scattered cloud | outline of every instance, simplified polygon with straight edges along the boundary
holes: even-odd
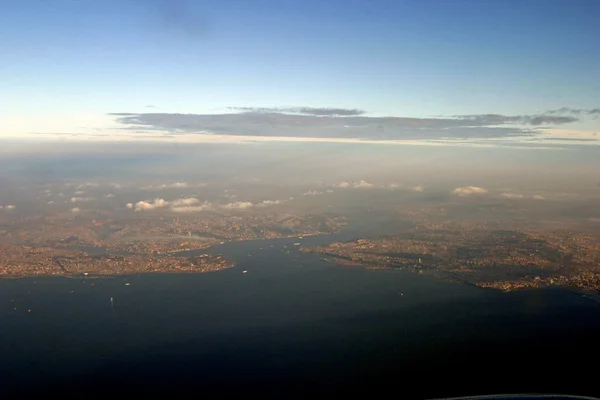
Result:
[[[109,194],[111,193],[107,194],[106,193],[105,198],[113,198],[116,196],[113,194]]]
[[[391,190],[395,190],[400,188],[403,186],[397,183],[391,183],[387,185],[387,188]]]
[[[362,189],[373,188],[376,186],[375,185],[364,180],[361,180],[357,182],[351,182],[343,181],[339,183],[334,185],[334,187],[343,188],[355,188]]]
[[[170,203],[165,200],[160,198],[157,198],[152,201],[140,201],[136,203],[134,207],[134,211],[143,211],[154,210],[154,209],[166,207],[166,206]]]
[[[171,208],[171,211],[178,213],[190,213],[206,211],[210,211],[214,209],[214,207],[210,202],[206,201],[202,203],[201,204],[195,203],[196,205],[175,206]]]
[[[156,185],[150,185],[139,188],[142,190],[152,190],[171,189],[178,189],[187,188],[189,187],[188,183],[184,182],[173,182],[175,183]]]
[[[82,210],[80,208],[76,207],[74,208],[72,208],[71,211],[73,213],[78,213]]]
[[[526,195],[518,193],[503,193],[500,195],[504,198],[513,200],[522,199],[526,199],[543,200],[546,198],[540,195]]]
[[[182,199],[178,199],[171,202],[172,207],[192,206],[193,205],[199,204],[201,202],[199,199],[195,198],[180,198]]]
[[[93,200],[93,198],[87,197],[73,197],[69,200],[73,203],[78,202],[85,202]]]
[[[77,186],[77,189],[92,188],[98,187],[100,185],[97,183],[91,182],[87,182],[82,184],[81,184]]]
[[[9,209],[15,209],[16,207],[15,205],[9,204],[5,206],[5,209],[11,210]]]
[[[422,186],[413,186],[415,187],[411,187],[410,190],[417,192],[422,192],[424,191],[424,187]]]
[[[486,194],[487,190],[483,188],[474,186],[467,186],[463,187],[460,187],[456,188],[451,192],[459,196],[464,196],[477,195]]]
[[[86,191],[78,190],[79,191],[75,191],[74,194],[77,195],[83,195],[87,193]]]
[[[502,195],[501,196],[507,199],[521,199],[525,198],[525,196],[521,194],[515,193],[502,193]]]
[[[319,191],[314,190],[310,190],[302,194],[305,196],[316,196],[321,195],[324,193]]]
[[[225,209],[236,210],[243,210],[251,208],[255,205],[254,204],[250,202],[232,202],[234,203],[230,203],[223,205],[221,205],[221,208]]]
[[[261,202],[256,204],[257,207],[264,207],[274,205],[278,205],[283,203],[286,201],[278,200],[265,200]]]
[[[371,188],[375,187],[375,185],[364,180],[361,180],[361,181],[354,183],[355,184],[351,187],[358,188]]]
[[[52,201],[48,201],[47,204],[50,205],[54,204],[56,202]]]
[[[328,189],[324,192],[329,193],[334,193],[334,190],[330,189]]]
[[[133,209],[134,205],[133,207],[133,203],[127,203],[126,206],[126,208],[131,209]]]

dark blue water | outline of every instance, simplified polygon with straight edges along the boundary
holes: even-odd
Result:
[[[235,259],[239,264],[235,268],[207,274],[140,275],[97,279],[36,278],[0,280],[0,388],[16,397],[31,392],[94,395],[179,393],[252,395],[258,393],[289,397],[293,395],[357,393],[383,394],[387,390],[400,397],[420,398],[506,392],[558,392],[589,395],[599,395],[594,363],[599,359],[600,309],[597,304],[577,294],[556,290],[504,293],[444,282],[402,271],[371,271],[360,268],[334,266],[314,255],[301,253],[293,242],[316,244],[334,240],[327,237],[228,243],[209,250]]]

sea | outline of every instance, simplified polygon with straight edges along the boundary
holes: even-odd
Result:
[[[282,398],[349,395],[390,396],[397,398],[433,398],[506,393],[553,393],[600,396],[600,381],[596,370],[600,354],[600,304],[578,292],[556,289],[503,292],[444,281],[402,270],[370,270],[358,267],[336,265],[318,255],[298,251],[303,247],[352,238],[347,235],[321,235],[296,238],[230,242],[184,255],[221,254],[236,261],[234,268],[203,274],[149,274],[103,277],[34,277],[0,280],[0,386],[7,399],[27,395],[55,395],[98,397],[117,395],[271,396]]]

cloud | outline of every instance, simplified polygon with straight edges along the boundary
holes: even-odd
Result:
[[[356,188],[371,188],[375,187],[375,185],[364,180],[361,180],[361,181],[354,183],[353,187]]]
[[[279,200],[265,200],[261,202],[256,204],[256,207],[264,207],[274,205],[276,205],[282,204],[286,201]]]
[[[525,196],[521,194],[515,193],[502,193],[501,196],[507,199],[521,199],[525,198]]]
[[[86,197],[73,197],[69,200],[73,203],[78,202],[84,202],[94,200],[94,198]]]
[[[391,183],[387,185],[387,188],[391,190],[395,190],[401,188],[402,185],[401,185],[397,183]]]
[[[461,196],[479,195],[488,193],[487,192],[487,190],[483,188],[474,186],[467,186],[463,187],[460,187],[456,188],[451,192],[454,194]]]
[[[87,193],[86,191],[78,190],[79,191],[75,191],[74,194],[77,195],[83,195]]]
[[[9,204],[5,206],[5,209],[11,210],[9,209],[15,209],[16,207],[15,205]]]
[[[311,107],[300,107],[278,108],[245,107],[230,107],[229,110],[254,113],[268,113],[299,114],[315,116],[325,116],[329,117],[338,116],[356,116],[365,114],[365,110],[355,109],[338,108],[328,107],[317,108]]]
[[[216,135],[275,138],[281,137],[298,138],[357,139],[377,141],[386,140],[439,140],[476,138],[481,139],[532,136],[539,134],[532,126],[564,124],[577,121],[574,116],[548,115],[544,114],[511,116],[496,114],[464,115],[434,118],[393,117],[371,117],[363,115],[361,110],[350,110],[338,108],[313,108],[309,107],[287,108],[264,108],[242,107],[233,109],[238,113],[206,114],[145,113],[111,113],[118,123],[135,135],[136,132],[156,132],[157,137],[168,134],[178,137],[185,135],[197,135],[212,136]]]
[[[422,186],[413,186],[415,187],[411,187],[410,190],[417,192],[422,192],[424,191],[424,187]]]
[[[166,207],[169,203],[169,202],[165,200],[160,198],[155,198],[152,202],[146,201],[140,201],[136,203],[134,207],[134,211],[143,211],[154,210],[154,209]]]
[[[180,198],[182,199],[178,199],[171,202],[172,207],[192,206],[193,205],[198,204],[202,201],[196,198]]]
[[[305,196],[316,196],[321,195],[324,193],[319,191],[314,190],[310,190],[302,194]]]
[[[81,184],[77,186],[77,189],[92,188],[98,187],[100,185],[97,183],[91,182],[87,182],[82,184]]]
[[[133,207],[133,203],[127,203],[126,206],[128,209],[133,209],[134,205]]]
[[[526,195],[518,193],[503,193],[500,195],[504,198],[513,200],[520,199],[527,199],[542,200],[546,199],[543,196],[539,195]]]
[[[561,108],[547,111],[546,114],[573,114],[578,115],[585,114],[589,115],[600,114],[600,108],[587,109],[577,108],[563,107]]]
[[[210,202],[206,201],[202,203],[201,204],[195,203],[196,205],[175,206],[171,208],[171,211],[178,213],[190,213],[206,211],[210,211],[214,209],[214,207]]]
[[[50,205],[54,204],[56,202],[52,201],[48,201],[47,204]]]
[[[150,185],[139,188],[142,190],[152,190],[171,189],[176,189],[187,188],[189,187],[188,183],[184,182],[173,182],[175,183],[156,185]]]
[[[375,185],[364,180],[361,180],[357,182],[351,182],[343,181],[339,183],[334,185],[334,187],[343,188],[351,188],[364,189],[373,188],[376,186]]]
[[[251,208],[255,205],[254,204],[250,202],[232,202],[234,203],[230,203],[223,205],[221,205],[221,208],[225,209],[234,210],[243,210]]]
[[[105,198],[113,198],[116,196],[113,194],[107,194],[106,193]]]
[[[475,125],[472,126],[488,126],[508,124],[527,125],[531,125],[536,126],[544,124],[560,125],[578,121],[580,119],[570,116],[557,116],[544,114],[536,115],[527,115],[509,116],[497,114],[483,114],[479,115],[454,116],[458,119]]]
[[[72,208],[71,211],[73,213],[78,213],[82,210],[80,208],[76,207],[74,208]]]
[[[330,189],[328,189],[324,192],[329,193],[334,193],[334,190]]]

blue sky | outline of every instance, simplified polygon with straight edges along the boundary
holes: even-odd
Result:
[[[6,124],[0,134],[10,135],[47,130],[87,132],[117,126],[107,112],[216,113],[231,107],[332,107],[360,109],[372,116],[426,117],[481,114],[532,115],[559,108],[592,109],[600,107],[600,2],[594,0],[546,1],[487,0],[475,1],[422,0],[408,1],[225,0],[213,1],[173,0],[23,0],[3,2],[0,14],[0,115]],[[600,130],[598,119],[582,118],[567,129],[590,132]]]

